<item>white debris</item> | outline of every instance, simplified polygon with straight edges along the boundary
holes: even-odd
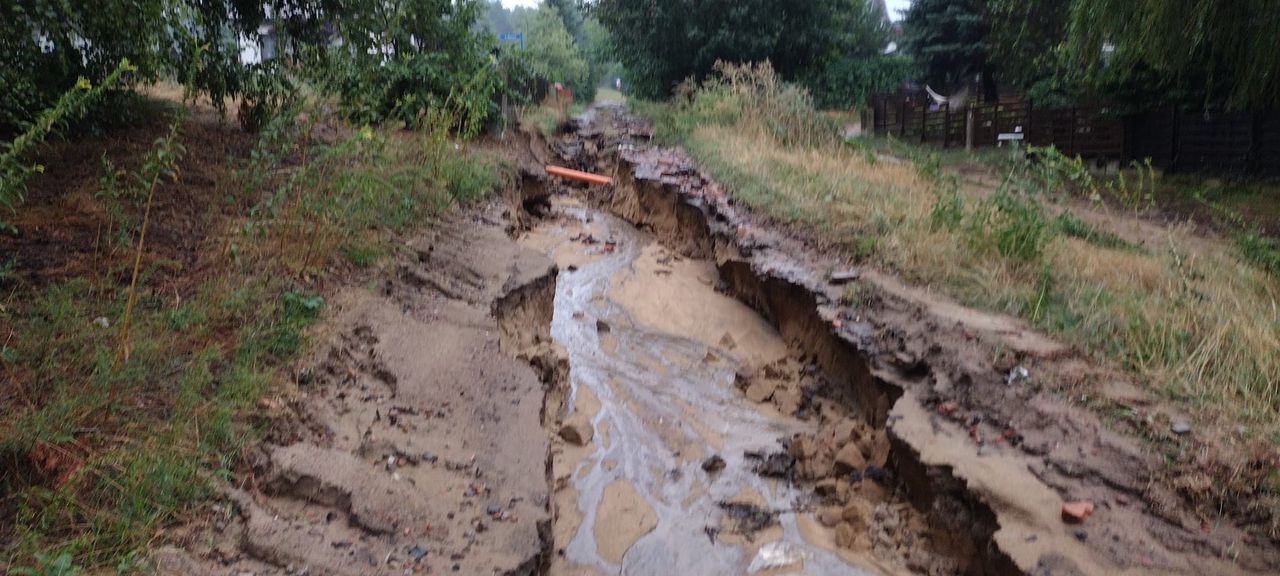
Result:
[[[785,542],[774,542],[763,545],[749,566],[749,573],[755,573],[766,570],[781,569],[800,563],[804,558],[803,552]]]
[[[1006,384],[1011,385],[1020,381],[1029,379],[1029,372],[1024,366],[1018,366],[1012,369],[1011,369],[1006,379]]]

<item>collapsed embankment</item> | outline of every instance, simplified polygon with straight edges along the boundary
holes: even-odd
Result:
[[[885,288],[892,281],[859,281],[858,274],[734,205],[717,185],[678,155],[628,143],[627,135],[634,118],[612,132],[594,127],[567,138],[592,138],[593,144],[560,147],[565,163],[614,175],[614,187],[587,189],[587,195],[604,209],[654,233],[666,247],[692,258],[714,259],[723,289],[767,318],[797,354],[818,366],[853,416],[889,437],[888,484],[927,519],[932,552],[949,556],[956,571],[967,574],[1066,573],[1213,573],[1264,572],[1277,565],[1276,550],[1231,524],[1204,531],[1147,482],[1151,457],[1130,440],[1112,433],[1092,414],[1044,391],[1028,370],[1043,369],[1043,379],[1059,377],[1064,350],[1013,321],[948,306],[928,306]],[[848,468],[835,467],[839,472],[799,475],[820,491],[836,482],[842,495],[847,489]],[[1063,503],[1079,500],[1097,507],[1092,519],[1068,524],[1062,516]],[[797,439],[790,439],[789,453],[802,460],[813,450]],[[843,300],[847,282],[860,283],[857,303]],[[1002,347],[1007,357],[998,359],[992,349]],[[826,459],[841,446],[828,444]],[[929,567],[907,563],[914,572]],[[581,153],[587,149],[605,151],[596,155]]]

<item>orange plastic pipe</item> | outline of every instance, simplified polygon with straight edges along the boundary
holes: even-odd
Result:
[[[547,165],[545,168],[548,174],[561,177],[593,184],[612,185],[612,179],[608,177],[570,169],[552,165]]]

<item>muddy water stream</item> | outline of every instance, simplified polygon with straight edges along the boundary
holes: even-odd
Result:
[[[788,354],[785,346],[773,328],[746,306],[716,291],[717,274],[712,264],[679,258],[627,223],[560,196],[553,203],[553,216],[523,238],[523,243],[551,254],[561,266],[551,335],[569,353],[571,388],[567,405],[594,428],[593,440],[580,449],[569,446],[556,463],[567,480],[556,498],[560,507],[555,546],[564,553],[553,564],[552,573],[693,574],[747,574],[759,569],[770,552],[787,552],[801,560],[790,564],[780,573],[866,574],[835,555],[804,540],[794,507],[799,493],[786,482],[758,477],[745,453],[778,450],[778,438],[807,430],[807,424],[748,402],[734,385],[736,371],[758,367]],[[776,524],[745,536],[724,529],[723,501],[751,504],[778,514]],[[716,454],[725,460],[723,471],[704,471],[703,462]]]

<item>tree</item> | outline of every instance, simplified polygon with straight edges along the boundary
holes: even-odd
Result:
[[[994,71],[988,62],[985,43],[988,29],[984,16],[981,0],[914,0],[905,16],[903,47],[915,60],[920,68],[923,79],[934,89],[946,93],[955,91],[969,85],[975,77],[981,78],[984,97],[992,101],[997,97]]]
[[[986,42],[990,62],[999,67],[1002,79],[1025,88],[1032,86],[1062,72],[1058,67],[1058,51],[1065,39],[1069,13],[1070,3],[1059,0],[986,0],[990,29]]]
[[[567,32],[579,47],[585,47],[587,40],[585,26],[585,19],[583,7],[580,0],[544,0],[545,4],[555,9],[559,15]]]
[[[1163,80],[1165,90],[1180,94],[1187,103],[1197,103],[1205,108],[1258,109],[1280,106],[1280,52],[1276,48],[1280,32],[1280,3],[1272,0],[1233,0],[1229,2],[1210,0],[1074,0],[1070,10],[1069,56],[1071,63],[1084,71],[1086,82],[1101,86],[1132,69]]]
[[[514,18],[515,29],[524,32],[526,49],[534,70],[552,82],[559,82],[567,86],[584,99],[593,97],[594,87],[591,81],[590,66],[566,28],[557,8],[545,2],[537,10],[518,12]]]
[[[504,8],[499,0],[490,0],[487,4],[485,17],[483,22],[486,29],[491,33],[495,35],[499,35],[509,33],[515,31],[510,21],[511,14]]]
[[[870,94],[895,90],[909,75],[909,60],[899,55],[885,55],[884,51],[889,42],[890,22],[884,10],[883,3],[875,0],[844,0],[832,24],[837,32],[831,53],[826,56],[820,65],[813,66],[801,81],[810,88],[818,105],[824,107],[846,107],[864,102]]]
[[[617,54],[627,71],[632,91],[643,97],[663,97],[685,78],[701,79],[710,73],[715,63],[720,60],[739,63],[769,61],[785,79],[796,79],[811,68],[824,62],[837,42],[836,20],[841,0],[704,0],[693,2],[686,0],[598,0],[593,13],[613,36],[617,45],[626,47]]]

